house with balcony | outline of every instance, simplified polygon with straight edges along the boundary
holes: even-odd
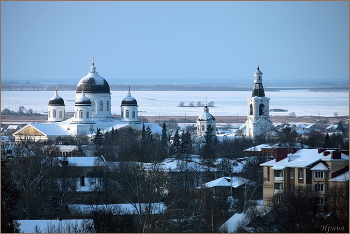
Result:
[[[333,186],[348,182],[349,166],[349,151],[332,148],[333,149],[302,149],[298,150],[294,148],[290,149],[290,153],[288,148],[276,148],[275,159],[260,164],[263,168],[263,175],[264,179],[263,188],[263,195],[264,205],[272,205],[273,198],[277,202],[281,202],[284,196],[291,192],[293,192],[297,189],[302,189],[308,193],[318,194],[318,204],[321,205],[325,204],[328,190]]]

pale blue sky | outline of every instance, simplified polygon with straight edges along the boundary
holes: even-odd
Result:
[[[314,79],[316,84],[324,80],[338,80],[343,84],[348,83],[349,47],[348,2],[323,1],[315,2],[236,2],[197,2],[119,2],[65,2],[22,2],[1,2],[2,38],[2,80],[40,80],[48,82],[62,81],[76,83],[87,74],[91,65],[91,59],[94,55],[97,70],[110,84],[139,82],[186,83],[239,83],[241,79],[253,83],[253,75],[259,59],[265,82],[296,81]]]

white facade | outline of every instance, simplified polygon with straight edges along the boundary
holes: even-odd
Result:
[[[129,87],[129,91],[126,97],[122,100],[121,107],[121,121],[126,122],[139,122],[138,117],[138,107],[137,102],[135,98],[131,96],[130,89]]]
[[[63,99],[58,95],[57,86],[56,89],[54,96],[49,100],[48,109],[48,121],[51,122],[56,122],[63,121],[65,118],[65,105]]]
[[[214,131],[216,131],[216,125],[215,118],[209,113],[209,109],[207,105],[204,108],[204,112],[198,117],[197,122],[197,135],[200,136],[205,135],[210,124],[212,128],[213,127]]]
[[[254,87],[252,93],[252,97],[248,99],[248,118],[245,124],[246,126],[246,136],[253,138],[259,135],[264,134],[272,130],[273,126],[270,120],[269,115],[269,102],[270,98],[266,97],[264,91],[262,83],[262,74],[263,74],[260,70],[258,65],[257,71],[254,74]]]
[[[131,96],[130,89],[127,96],[123,99],[121,107],[122,115],[121,119],[114,118],[111,114],[111,96],[109,84],[106,80],[97,74],[96,69],[93,62],[90,72],[78,82],[75,96],[74,117],[65,120],[65,109],[64,100],[58,96],[57,89],[55,95],[49,100],[48,109],[48,123],[29,124],[21,129],[12,134],[17,142],[27,138],[37,141],[44,141],[51,140],[53,141],[59,137],[70,137],[85,136],[92,137],[96,132],[98,128],[105,132],[114,129],[132,128],[139,131],[143,129],[143,125],[138,119],[138,108],[136,99]],[[162,134],[162,129],[157,123],[144,123],[145,127],[149,127],[154,134]]]
[[[82,92],[80,97],[76,98],[74,114],[74,118],[72,119],[72,123],[93,123],[91,113],[91,102],[89,98],[85,96],[85,94],[86,93]]]

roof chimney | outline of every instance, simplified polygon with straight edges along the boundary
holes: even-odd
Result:
[[[321,153],[325,151],[327,149],[323,148],[319,148],[318,151],[318,153]]]
[[[298,149],[296,148],[292,148],[291,151],[292,154],[296,153]]]
[[[332,151],[332,153],[331,158],[334,159],[341,159],[341,151]]]
[[[276,162],[280,161],[287,157],[288,152],[288,148],[276,148],[275,151],[275,156]]]
[[[330,151],[324,151],[323,154],[323,156],[326,156],[330,154]]]

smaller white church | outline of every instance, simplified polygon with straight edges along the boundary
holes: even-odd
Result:
[[[65,118],[65,104],[63,99],[59,96],[57,86],[53,97],[48,101],[48,120],[44,123],[37,123],[29,124],[12,134],[16,141],[27,139],[38,141],[56,140],[59,137],[72,137],[85,136],[92,137],[99,127],[103,131],[109,131],[112,129],[120,129],[130,127],[136,130],[142,131],[143,124],[138,119],[138,105],[136,99],[131,96],[130,86],[126,97],[122,100],[120,108],[121,119],[114,118],[111,113],[112,108],[111,103],[111,94],[109,84],[104,78],[99,75],[93,62],[89,72],[78,82],[75,95],[74,116],[68,119]],[[144,123],[146,128],[150,127],[151,131],[155,134],[161,134],[162,129],[157,123]]]
[[[269,102],[270,98],[266,97],[265,94],[262,82],[262,74],[263,74],[260,70],[259,65],[257,70],[254,74],[254,85],[252,95],[248,100],[248,118],[245,124],[246,129],[245,132],[246,136],[253,138],[253,139],[260,135],[268,132],[273,130],[273,126],[270,120],[269,115]]]
[[[209,109],[207,105],[207,103],[204,108],[204,112],[197,118],[197,136],[201,136],[205,135],[209,126],[210,125],[216,132],[216,126],[215,117],[214,117],[209,113]]]

